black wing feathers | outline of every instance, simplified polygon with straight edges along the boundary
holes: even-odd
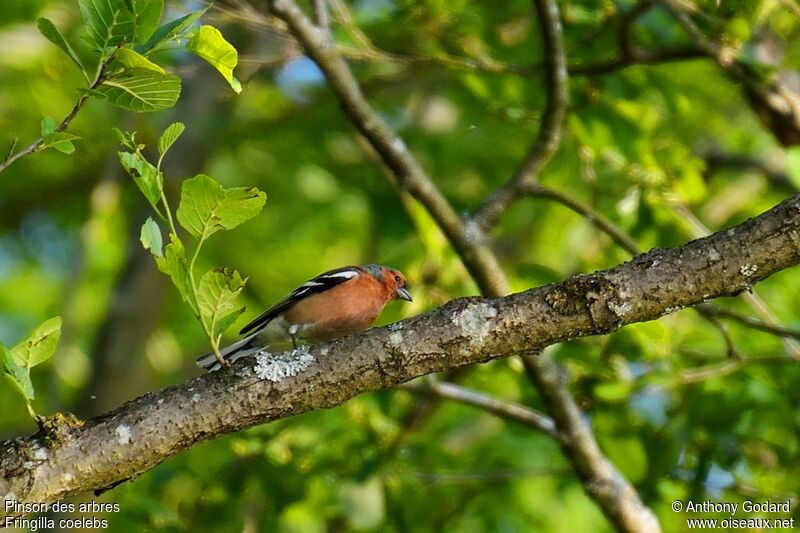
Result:
[[[265,326],[278,315],[287,310],[293,305],[299,301],[308,297],[325,291],[359,275],[362,271],[361,267],[349,266],[328,271],[308,281],[293,291],[286,297],[260,315],[241,329],[240,334],[243,335]]]

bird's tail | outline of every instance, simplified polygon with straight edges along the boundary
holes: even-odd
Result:
[[[259,332],[257,332],[221,349],[220,352],[224,360],[232,363],[241,358],[253,354],[262,348],[253,345],[255,338]],[[210,372],[220,370],[221,366],[214,353],[211,352],[200,357],[196,360],[196,364]]]

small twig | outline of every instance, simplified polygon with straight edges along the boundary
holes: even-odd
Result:
[[[420,384],[405,384],[400,386],[401,389],[417,394],[431,395],[452,400],[479,408],[487,412],[503,418],[521,423],[548,435],[559,442],[562,438],[551,418],[539,412],[519,404],[498,399],[453,383],[431,380],[425,380]]]
[[[713,312],[707,309],[713,306],[697,306],[697,312],[700,314],[715,326],[720,333],[726,346],[726,352],[729,359],[740,359],[741,355],[736,348],[729,331],[726,325],[721,322],[714,316]]]
[[[742,357],[732,359],[729,358],[719,363],[700,367],[680,372],[677,381],[682,384],[690,384],[700,382],[717,377],[724,377],[746,366],[762,364],[796,364],[797,361],[791,357],[783,355],[778,356]]]
[[[313,0],[313,6],[316,25],[326,30],[330,29],[330,17],[328,11],[327,0]]]
[[[561,138],[561,130],[568,99],[567,73],[560,18],[558,7],[554,1],[542,0],[534,0],[534,6],[541,24],[545,59],[544,63],[547,93],[546,102],[538,135],[523,162],[508,182],[486,198],[473,215],[473,221],[484,233],[493,227],[501,215],[513,203],[524,194],[526,188],[535,184],[541,171],[559,147]]]
[[[704,305],[703,309],[710,314],[720,317],[728,318],[748,327],[766,332],[778,336],[800,339],[800,330],[785,327],[778,324],[770,324],[755,318],[744,315],[731,310],[709,305]]]
[[[9,156],[0,165],[0,172],[4,171],[16,161],[35,152],[39,151],[44,143],[44,138],[40,137],[18,152],[14,153],[9,152]],[[56,128],[54,132],[62,132],[67,129],[90,96],[87,92],[82,92],[72,109]],[[91,90],[95,89],[105,81],[107,69],[116,57],[116,50],[122,45],[118,45],[112,53],[99,65],[97,76],[87,89]],[[16,146],[15,141],[12,146]]]
[[[8,162],[9,158],[11,158],[18,143],[18,137],[14,137],[11,142],[6,156],[3,161],[3,163]]]
[[[447,483],[457,483],[476,482],[493,483],[526,477],[539,476],[559,476],[568,475],[570,471],[564,468],[539,468],[535,469],[521,469],[490,471],[443,472],[405,471],[399,473],[403,476],[412,476],[432,485],[437,485]]]
[[[608,236],[620,247],[633,255],[640,253],[640,249],[634,240],[618,226],[609,219],[588,205],[565,193],[537,183],[527,188],[526,192],[529,197],[552,200],[566,207],[582,217]]]
[[[609,74],[634,65],[649,65],[691,59],[706,58],[707,54],[694,45],[660,49],[643,49],[635,48],[616,58],[592,64],[570,65],[567,70],[571,76],[589,76]]]
[[[712,174],[720,170],[731,169],[742,171],[748,170],[760,172],[770,183],[791,193],[796,193],[798,188],[786,172],[786,171],[778,166],[749,155],[741,154],[728,153],[716,148],[699,155],[705,160],[706,166],[706,174]]]

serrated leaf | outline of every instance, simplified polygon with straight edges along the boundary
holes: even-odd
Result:
[[[181,135],[185,129],[185,125],[180,122],[175,122],[168,126],[160,137],[158,144],[159,155],[163,156]]]
[[[62,322],[61,317],[53,317],[36,328],[29,338],[13,347],[10,352],[14,362],[20,366],[27,369],[31,368],[45,361],[51,357],[55,351],[60,335]]]
[[[125,169],[133,178],[138,187],[151,205],[155,208],[161,197],[161,191],[163,180],[156,167],[149,163],[141,154],[125,152],[120,152],[119,155],[121,163]]]
[[[101,53],[106,53],[108,48],[113,47],[125,42],[133,42],[135,34],[135,28],[133,16],[125,7],[121,0],[79,0],[80,9],[88,29],[90,40]]]
[[[257,215],[261,210],[266,200],[266,194],[254,187],[242,188],[225,188],[208,176],[201,174],[195,177],[185,181],[182,186],[180,205],[177,211],[177,217],[181,225],[194,236],[200,238],[207,238],[218,231],[224,229],[231,229]]]
[[[37,27],[42,35],[65,52],[86,76],[86,70],[75,52],[54,24],[49,19],[42,17],[37,20]]]
[[[117,52],[116,59],[128,70],[137,68],[141,68],[154,71],[162,74],[166,73],[164,69],[158,65],[152,62],[144,56],[129,48],[120,48]]]
[[[133,68],[104,81],[93,93],[107,100],[114,105],[121,108],[139,112],[149,112],[173,107],[181,93],[181,80],[176,76],[161,73],[143,68]]]
[[[176,236],[170,235],[171,242],[165,246],[163,257],[156,257],[156,262],[160,271],[168,275],[172,279],[173,283],[181,295],[184,301],[188,302],[194,308],[196,308],[196,303],[193,298],[193,293],[190,280],[187,261],[184,246]]]
[[[163,243],[160,227],[158,225],[151,217],[148,217],[141,229],[140,240],[143,246],[146,250],[150,250],[153,255],[157,258],[162,257],[163,253],[162,249]]]
[[[57,128],[58,124],[54,118],[48,116],[44,116],[41,122],[41,136],[45,137],[54,132]]]
[[[235,306],[235,299],[241,292],[246,281],[241,277],[237,271],[228,269],[215,269],[205,273],[199,283],[197,301],[201,318],[213,337],[216,337],[228,329],[244,310],[244,307]]]
[[[195,36],[191,39],[187,45],[187,49],[193,52],[197,55],[205,60],[220,72],[236,93],[241,93],[241,84],[233,75],[233,70],[236,66],[238,61],[238,54],[236,50],[230,43],[225,40],[220,31],[212,26],[204,25],[199,30]]]
[[[211,7],[209,6],[201,10],[190,13],[179,18],[166,23],[159,27],[150,37],[147,42],[136,47],[137,51],[142,54],[146,54],[152,50],[169,42],[176,39],[201,17]]]

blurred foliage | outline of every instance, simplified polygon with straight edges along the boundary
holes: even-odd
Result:
[[[91,98],[68,131],[80,137],[71,156],[51,150],[25,158],[0,175],[0,342],[13,347],[51,315],[65,319],[57,353],[32,374],[37,412],[72,410],[84,417],[116,407],[122,401],[195,375],[194,358],[206,350],[203,331],[148,259],[141,262],[140,228],[149,214],[147,203],[119,165],[114,127],[138,133],[137,140],[153,148],[166,125],[180,119],[188,128],[164,163],[168,198],[177,206],[180,181],[201,172],[213,176],[226,187],[259,187],[271,198],[260,215],[225,238],[207,242],[199,267],[231,266],[249,279],[239,326],[312,275],[347,263],[382,262],[403,270],[411,282],[414,304],[389,306],[380,323],[395,321],[477,291],[452,250],[425,212],[389,184],[375,157],[346,120],[314,65],[296,57],[279,30],[221,0],[201,21],[216,25],[239,51],[240,96],[210,66],[179,50],[161,50],[156,60],[184,80],[181,99],[174,110],[136,116]],[[114,531],[157,529],[189,531],[595,531],[611,529],[551,439],[463,405],[443,402],[419,428],[405,429],[417,399],[404,392],[380,390],[332,410],[305,414],[200,445],[101,497],[120,504],[121,512],[107,516]],[[726,362],[728,349],[719,328],[690,309],[604,337],[574,340],[550,349],[568,370],[570,388],[589,417],[602,448],[658,515],[667,531],[682,530],[686,515],[670,511],[674,499],[738,501],[793,498],[796,518],[800,472],[800,370],[795,363],[775,362],[787,349],[777,337],[725,320],[731,340],[742,357],[768,356],[774,363],[750,364],[689,383],[685,371]],[[592,206],[630,234],[642,249],[683,244],[698,234],[688,212],[713,231],[742,221],[778,203],[789,191],[752,167],[713,171],[704,158],[711,151],[748,156],[785,170],[792,184],[800,183],[798,148],[784,150],[759,123],[738,86],[707,59],[628,67],[600,75],[571,77],[569,111],[562,148],[545,169],[542,182]],[[446,62],[449,57],[527,65],[541,61],[540,32],[529,3],[360,0],[349,5],[354,22],[375,47],[351,62],[371,102],[400,133],[459,211],[466,212],[510,176],[537,132],[545,92],[541,74],[491,73]],[[36,17],[49,17],[83,59],[89,56],[77,0],[13,0],[0,5],[0,147],[18,137],[22,146],[39,136],[42,117],[65,117],[85,83],[70,60],[36,30]],[[492,235],[516,291],[617,264],[630,256],[585,220],[552,201],[537,198],[515,204]],[[798,68],[800,23],[790,1],[703,1],[696,24],[711,38],[727,44],[766,75]],[[635,4],[626,0],[560,2],[569,64],[591,65],[617,56],[620,15]],[[499,361],[474,368],[463,384],[538,409],[541,403],[517,361]],[[800,327],[799,270],[779,273],[754,288],[784,325]],[[642,47],[685,46],[689,39],[665,11],[657,7],[636,20],[633,36]],[[21,397],[6,386],[0,389],[0,439],[36,431]],[[337,23],[336,38],[348,50],[362,50],[363,37]],[[167,0],[170,19],[204,7],[194,0]],[[747,301],[727,298],[713,303],[752,315]],[[758,50],[767,40],[780,50],[767,66]]]

